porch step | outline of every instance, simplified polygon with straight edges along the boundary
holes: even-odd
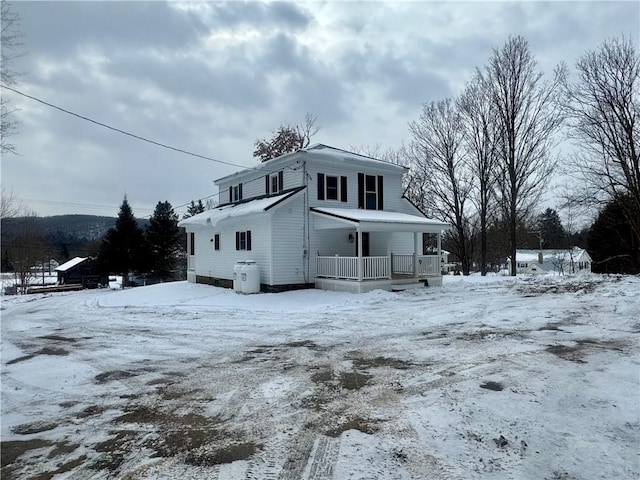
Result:
[[[425,288],[425,286],[424,282],[417,282],[413,283],[391,284],[391,291],[394,292],[404,291],[404,290],[420,288]]]

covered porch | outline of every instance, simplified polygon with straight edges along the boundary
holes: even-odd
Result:
[[[311,208],[315,218],[314,229],[330,232],[335,239],[348,238],[353,245],[353,255],[347,255],[337,239],[334,253],[317,251],[315,270],[315,282],[316,288],[357,292],[363,292],[375,289],[398,290],[426,285],[436,286],[442,284],[441,268],[441,236],[443,231],[450,227],[447,223],[403,213],[371,210],[320,208]],[[424,255],[422,233],[435,234],[436,244],[433,253]]]

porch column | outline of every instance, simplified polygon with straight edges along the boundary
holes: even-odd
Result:
[[[359,224],[357,228],[358,250],[358,282],[363,280],[363,250],[362,233]]]
[[[391,239],[392,233],[388,233],[386,239],[387,237],[387,251],[388,273],[388,278],[391,279],[393,274],[393,263],[391,247]]]
[[[437,236],[437,252],[438,256],[437,265],[437,273],[441,275],[442,273],[442,258],[441,239],[442,231],[438,231]]]
[[[415,278],[419,278],[419,266],[418,262],[419,240],[419,232],[414,232],[414,241],[413,264],[413,273]]]

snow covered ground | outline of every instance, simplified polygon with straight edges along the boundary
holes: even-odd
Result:
[[[429,479],[533,479],[564,480],[640,478],[640,277],[573,277],[446,277],[444,286],[396,293],[377,291],[360,295],[312,290],[243,296],[227,290],[181,282],[118,291],[106,290],[2,298],[2,427],[2,479]]]

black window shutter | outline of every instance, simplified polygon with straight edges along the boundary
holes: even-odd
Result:
[[[279,191],[282,191],[283,189],[283,171],[279,171],[278,176],[278,185]]]
[[[239,200],[242,200],[243,197],[242,192],[242,183],[240,183],[238,187],[238,194]]]
[[[251,231],[247,231],[246,234],[246,250],[251,250]]]
[[[383,176],[379,175],[377,178],[377,203],[378,201],[377,209],[379,210],[383,210]]]
[[[362,173],[358,173],[358,208],[360,209],[364,209],[365,207],[365,175]]]
[[[191,255],[195,255],[195,233],[191,232],[190,235],[190,253]]]
[[[346,202],[348,201],[347,190],[347,177],[345,176],[341,176],[340,179],[341,179],[340,192],[340,198],[341,202]]]
[[[317,176],[318,183],[317,190],[318,196],[318,200],[324,200],[325,198],[325,175],[321,173],[318,173]]]
[[[270,192],[270,177],[268,173],[265,177],[265,193],[268,195]]]
[[[239,250],[240,248],[240,232],[236,231],[235,233],[236,239],[236,250]]]
[[[233,202],[233,187],[230,186],[229,189],[229,201],[230,203]]]

